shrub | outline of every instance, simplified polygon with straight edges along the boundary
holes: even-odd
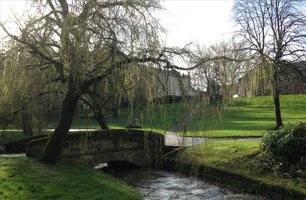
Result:
[[[306,157],[306,122],[299,122],[295,124],[291,123],[290,122],[287,126],[275,131],[270,131],[264,135],[261,139],[261,146],[263,153],[276,157],[281,158],[294,163],[299,161],[302,157]]]

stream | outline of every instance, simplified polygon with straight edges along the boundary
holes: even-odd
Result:
[[[186,200],[184,199],[201,200],[205,199],[210,200],[238,200],[242,199],[246,200],[266,200],[268,199],[260,196],[252,195],[242,194],[230,187],[220,184],[218,184],[201,179],[200,178],[188,177],[182,174],[164,170],[159,170],[144,168],[134,169],[128,169],[112,170],[111,173],[114,176],[122,180],[139,191],[142,195],[145,200]]]

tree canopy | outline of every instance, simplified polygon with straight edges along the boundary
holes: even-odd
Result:
[[[266,85],[271,87],[271,91],[274,99],[276,122],[276,128],[283,126],[280,109],[279,94],[279,73],[287,67],[295,68],[294,62],[306,61],[305,47],[306,43],[305,38],[305,20],[306,18],[304,9],[306,5],[304,0],[235,0],[232,10],[233,12],[233,20],[239,29],[237,32],[237,36],[245,42],[245,49],[253,54],[255,61],[252,70],[255,71],[257,70],[258,80],[256,84],[260,86],[260,81],[265,80],[269,82]]]
[[[110,0],[106,1],[90,0],[77,0],[73,1],[63,0],[31,0],[31,12],[27,12],[21,17],[16,16],[15,22],[18,26],[18,33],[14,34],[12,30],[7,29],[5,23],[0,25],[6,33],[17,45],[11,59],[7,59],[6,65],[13,65],[24,74],[31,74],[30,80],[42,80],[42,83],[31,85],[39,94],[55,90],[63,96],[60,114],[60,119],[56,128],[43,151],[39,160],[45,163],[56,163],[64,143],[80,100],[84,101],[86,96],[91,96],[91,101],[96,103],[97,112],[99,117],[99,107],[103,101],[108,99],[133,82],[130,72],[136,73],[142,70],[140,64],[144,66],[150,65],[165,69],[187,69],[184,67],[178,66],[172,63],[174,55],[186,59],[191,52],[187,49],[176,49],[163,47],[158,34],[163,30],[159,23],[153,16],[153,11],[162,9],[158,1],[152,0],[145,1],[141,0]],[[98,95],[94,88],[107,88],[105,95]],[[26,62],[12,62],[17,55],[26,58]],[[186,68],[191,69],[197,67],[197,65]],[[29,90],[30,86],[22,85]],[[41,87],[48,84],[48,88]],[[22,77],[28,80],[30,77]],[[103,86],[97,85],[103,82]]]

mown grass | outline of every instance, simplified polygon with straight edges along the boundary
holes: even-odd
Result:
[[[196,145],[187,149],[181,156],[183,158],[189,161],[193,160],[200,163],[205,163],[212,166],[224,166],[224,164],[229,164],[235,162],[241,158],[260,153],[260,142],[256,141],[247,142],[245,141],[212,141],[210,142],[206,142],[200,145]]]
[[[233,99],[228,106],[223,106],[220,110],[217,108],[210,110],[204,107],[199,112],[187,126],[187,130],[186,135],[193,136],[223,137],[240,136],[263,136],[266,132],[267,129],[275,128],[276,124],[273,98],[269,96],[260,96],[262,97],[242,98]],[[306,100],[306,95],[281,95],[280,100],[282,120],[284,125],[288,124],[289,122],[306,121],[306,105],[305,107]]]
[[[222,141],[218,142],[209,142],[194,146],[189,148],[184,152],[179,155],[179,161],[190,163],[198,164],[215,168],[242,175],[243,176],[262,181],[266,183],[295,189],[304,193],[305,193],[306,183],[306,177],[298,177],[294,178],[292,177],[286,176],[281,172],[277,170],[271,170],[271,163],[273,162],[273,158],[267,159],[261,153],[260,142],[256,141],[251,141],[247,142],[243,141]],[[270,170],[264,170],[265,167],[269,167]]]
[[[231,99],[231,103],[218,109],[213,106],[209,106],[205,103],[194,118],[187,124],[185,135],[190,136],[213,137],[231,137],[236,136],[240,137],[255,136],[263,136],[267,130],[276,127],[274,109],[274,105],[272,97],[268,96],[261,96],[263,97],[241,98]],[[127,125],[127,117],[132,116],[134,124],[136,117],[140,119],[142,130],[148,130],[163,133],[181,121],[199,102],[192,103],[174,103],[151,106],[144,106],[142,110],[127,108],[119,109],[119,118],[112,118],[112,111],[105,111],[105,115],[106,121],[110,129],[124,129]],[[281,113],[284,126],[290,122],[306,121],[306,95],[280,95]],[[101,128],[95,120],[75,119],[72,124],[71,128]],[[52,124],[47,128],[56,128],[57,122],[55,121],[48,124]],[[180,135],[184,134],[183,129],[181,129]]]
[[[263,136],[267,130],[276,127],[274,104],[272,97],[268,96],[260,96],[262,97],[242,98],[232,99],[228,106],[223,106],[219,109],[209,105],[205,104],[194,118],[187,125],[185,135],[190,136],[219,137],[231,137],[236,136],[240,137],[251,136]],[[112,112],[107,110],[105,113],[106,121],[111,129],[124,128],[126,127],[126,120],[128,116],[133,116],[133,119],[141,117],[141,121],[142,129],[150,130],[162,133],[169,129],[184,118],[197,103],[189,104],[176,103],[174,104],[166,104],[154,106],[145,106],[140,115],[138,109],[122,108],[119,113],[119,118],[114,119],[110,119]],[[284,125],[288,124],[289,122],[306,121],[306,106],[304,106],[306,99],[306,95],[281,95],[280,98],[281,108],[281,112]],[[98,124],[94,121],[83,120],[75,120],[72,127],[76,128],[80,127],[85,128],[99,128]],[[183,135],[183,129],[181,129],[180,135]]]
[[[145,106],[144,105],[143,110],[139,111],[138,109],[122,108],[119,113],[119,118],[115,119],[105,119],[110,128],[125,128],[127,125],[127,117],[132,116],[135,125],[135,119],[139,117],[141,124],[143,130],[149,130],[158,132],[163,133],[181,121],[190,111],[198,102],[193,102],[191,103],[174,103]],[[108,111],[105,112],[105,117],[108,118],[112,113]]]
[[[141,194],[136,190],[129,186],[125,183],[109,175],[91,168],[85,167],[56,164],[58,165],[47,165],[38,163],[37,159],[31,158],[8,158],[0,157],[0,199],[49,199],[103,199],[107,200],[112,199],[120,200],[133,199],[142,199]]]
[[[116,118],[112,118],[112,111],[105,111],[104,115],[106,122],[110,129],[125,129],[127,125],[127,118],[132,115],[133,122],[135,126],[135,120],[136,118],[140,119],[142,130],[149,130],[157,132],[163,133],[167,130],[181,121],[185,115],[189,113],[192,108],[198,103],[196,102],[191,103],[177,103],[163,104],[148,106],[144,106],[143,110],[127,108],[121,108],[118,113],[120,117]],[[70,128],[100,128],[99,124],[95,120],[81,119],[75,119],[72,124]],[[54,120],[52,127],[51,125],[47,128],[55,128],[57,124]]]

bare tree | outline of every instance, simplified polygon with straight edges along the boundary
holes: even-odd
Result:
[[[247,52],[243,51],[243,42],[236,42],[233,37],[230,41],[223,41],[215,44],[208,47],[202,47],[198,46],[197,53],[197,60],[204,57],[215,58],[217,59],[212,59],[208,62],[205,63],[195,70],[196,72],[197,79],[204,83],[203,87],[207,88],[207,92],[213,100],[213,96],[217,93],[221,95],[226,98],[230,98],[237,90],[237,84],[240,77],[245,73],[246,69],[247,61],[248,57]]]
[[[281,115],[279,96],[279,74],[286,62],[293,63],[297,61],[305,60],[305,15],[304,11],[305,5],[305,0],[236,0],[232,8],[233,14],[233,19],[237,26],[240,28],[237,34],[245,43],[245,48],[252,53],[253,53],[254,57],[259,58],[260,62],[254,63],[252,70],[256,70],[261,77],[256,80],[258,80],[257,84],[264,79],[267,81],[270,86],[274,101],[276,121],[276,130],[283,125]]]
[[[213,60],[212,63],[215,69],[217,77],[216,76],[217,83],[221,85],[222,95],[226,98],[230,98],[236,93],[238,80],[245,72],[247,62],[245,60],[248,56],[246,52],[241,50],[245,47],[243,47],[243,42],[237,43],[234,38],[226,42],[224,41],[211,46],[210,51],[211,57],[222,57],[221,59]]]

